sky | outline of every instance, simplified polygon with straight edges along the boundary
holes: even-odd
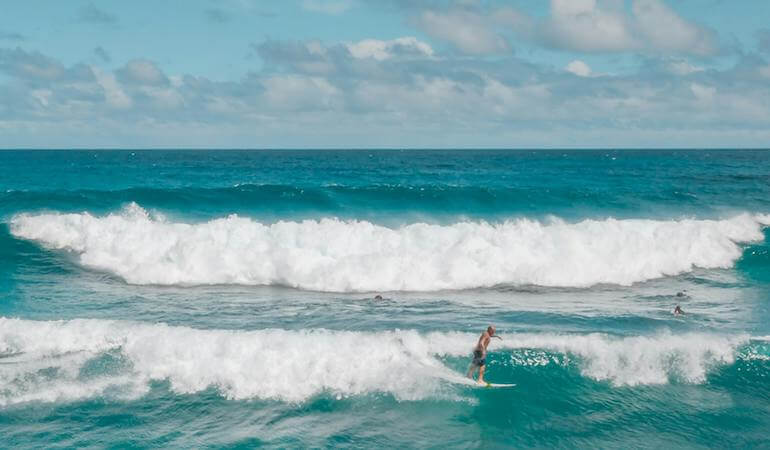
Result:
[[[770,2],[762,0],[204,0],[131,1],[31,0],[4,3],[0,9],[0,148],[715,148],[768,148],[770,142]]]

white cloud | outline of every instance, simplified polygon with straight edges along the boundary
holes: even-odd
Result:
[[[432,57],[434,52],[430,45],[413,37],[403,37],[387,41],[372,39],[367,39],[345,45],[353,57],[358,58],[372,58],[379,61],[391,58],[398,54],[405,54]]]
[[[168,78],[172,87],[177,88],[181,87],[183,84],[183,77],[176,75],[171,75],[173,76],[168,76]]]
[[[152,99],[154,106],[166,109],[173,109],[181,107],[184,103],[184,99],[179,92],[174,89],[150,86],[145,86],[140,89],[147,96]]]
[[[596,0],[553,0],[551,3],[552,12],[556,15],[576,16],[593,13],[596,8]]]
[[[591,76],[592,72],[590,66],[584,62],[580,60],[572,60],[565,68],[565,70],[578,76],[585,77]]]
[[[715,52],[712,35],[708,30],[686,21],[677,14],[660,0],[634,0],[632,8],[637,27],[647,43],[651,48],[678,53],[686,53],[700,55],[709,55]]]
[[[217,81],[194,75],[165,74],[157,64],[131,62],[113,72],[79,63],[68,67],[45,55],[14,51],[0,52],[0,128],[5,142],[28,145],[55,140],[62,145],[102,145],[130,145],[133,141],[147,146],[168,145],[220,146],[229,144],[289,146],[399,146],[652,145],[724,145],[729,137],[742,138],[733,145],[759,144],[770,135],[770,91],[768,62],[759,57],[745,58],[734,67],[701,70],[682,57],[648,58],[637,74],[605,75],[601,81],[571,75],[596,75],[583,58],[573,60],[562,71],[514,58],[430,57],[430,46],[414,37],[389,40],[369,40],[347,44],[295,41],[270,41],[259,47],[266,70],[247,74],[237,81]],[[58,77],[42,77],[22,66],[32,64],[58,67]],[[325,61],[335,69],[325,73],[307,72],[302,62]],[[689,75],[685,77],[666,76],[675,72]]]
[[[30,92],[31,97],[35,99],[40,105],[44,107],[48,107],[49,101],[54,93],[49,89],[35,89]]]
[[[629,25],[623,9],[623,2],[619,0],[551,0],[551,16],[543,25],[541,33],[546,41],[555,46],[582,51],[618,51],[636,47],[637,45],[629,30]]]
[[[690,88],[693,94],[698,101],[702,103],[707,105],[713,103],[717,90],[716,88],[711,86],[707,86],[697,83],[691,83]]]
[[[629,9],[626,0],[550,0],[550,14],[544,18],[537,18],[507,6],[496,8],[485,7],[483,3],[457,4],[451,9],[426,8],[415,18],[415,24],[432,37],[448,41],[464,53],[476,55],[502,53],[511,50],[506,36],[515,35],[522,39],[552,48],[584,52],[626,52],[631,51],[658,54],[689,54],[701,56],[711,55],[717,52],[716,35],[712,31],[682,18],[662,0],[631,0]]]
[[[682,76],[703,71],[704,69],[700,67],[694,65],[685,60],[672,60],[667,62],[665,66],[668,71],[673,74]]]
[[[608,52],[641,51],[668,54],[692,54],[702,56],[714,54],[716,49],[714,33],[681,17],[661,0],[633,0],[629,12],[623,0],[550,0],[550,15],[535,34],[546,44],[557,48],[587,52]]]
[[[157,85],[166,84],[168,80],[161,70],[152,62],[144,59],[135,59],[130,61],[122,68],[118,72],[121,77],[126,81],[146,85]]]
[[[12,50],[0,47],[0,70],[8,73],[12,75],[22,77],[26,79],[38,79],[42,81],[52,81],[61,78],[67,71],[58,61],[37,52],[28,52],[18,47]]]
[[[322,42],[314,40],[305,42],[293,41],[266,41],[260,44],[251,45],[266,63],[271,64],[284,64],[306,73],[320,74],[327,75],[332,73],[337,69],[335,59],[331,57],[329,50]]]
[[[462,52],[470,54],[489,54],[509,51],[510,47],[507,42],[489,22],[489,18],[474,11],[462,10],[454,10],[446,12],[439,12],[428,10],[423,12],[417,20],[419,26],[427,33],[433,37],[449,41]]]
[[[328,109],[334,106],[334,100],[340,91],[325,78],[294,75],[283,75],[270,77],[262,81],[265,91],[265,98],[271,107],[281,110],[319,110]]]
[[[354,0],[303,0],[302,6],[305,10],[316,12],[333,15],[337,15],[342,14],[354,6]]]
[[[106,103],[111,107],[119,109],[124,109],[129,108],[133,105],[133,101],[125,92],[117,81],[115,77],[112,73],[103,72],[101,69],[94,67],[93,70],[95,76],[98,84],[102,87]]]
[[[313,55],[323,56],[327,54],[327,49],[320,41],[314,40],[315,41],[310,41],[306,43],[306,47],[309,53]]]

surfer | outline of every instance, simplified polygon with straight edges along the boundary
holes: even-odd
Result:
[[[676,306],[673,312],[674,315],[683,315],[684,313],[685,312],[681,309],[680,305],[676,305]]]
[[[473,373],[477,368],[479,373],[477,382],[481,384],[485,383],[484,376],[486,365],[487,348],[490,342],[492,337],[501,338],[495,335],[495,326],[490,325],[481,335],[474,350],[474,355],[466,377],[473,379]]]

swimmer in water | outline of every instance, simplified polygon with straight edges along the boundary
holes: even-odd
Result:
[[[673,312],[674,315],[683,315],[684,313],[685,312],[681,309],[680,305],[676,305],[676,306]]]

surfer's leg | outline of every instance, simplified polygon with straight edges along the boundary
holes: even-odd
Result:
[[[484,375],[486,367],[485,363],[484,365],[479,366],[479,375],[477,381],[482,384],[485,382],[484,379]]]
[[[467,372],[467,378],[469,378],[473,379],[473,372],[475,371],[476,365],[473,363],[471,363]]]

